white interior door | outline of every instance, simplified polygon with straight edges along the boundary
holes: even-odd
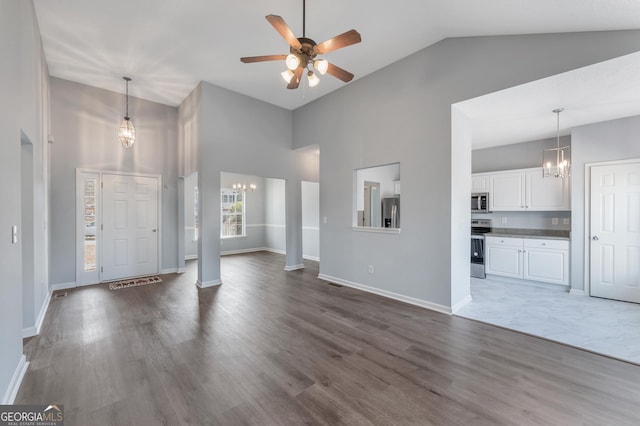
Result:
[[[591,286],[590,294],[594,296],[640,303],[640,163],[628,163],[624,164],[596,166],[591,167],[591,175],[590,272]]]
[[[158,252],[158,177],[150,177],[112,174],[104,173],[102,177],[103,186],[102,191],[102,216],[103,220],[102,243],[102,281],[107,281],[131,277],[157,274],[159,269]]]

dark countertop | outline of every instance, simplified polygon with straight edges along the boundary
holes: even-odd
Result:
[[[490,233],[485,234],[485,236],[496,236],[505,237],[526,238],[555,239],[570,240],[570,231],[566,230],[556,230],[534,229],[510,228],[493,228]]]

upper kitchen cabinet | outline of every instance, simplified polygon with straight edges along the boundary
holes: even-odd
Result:
[[[485,173],[472,174],[471,193],[485,192],[490,192],[490,174]]]
[[[570,211],[570,190],[569,179],[556,178],[552,177],[542,178],[542,168],[534,168],[491,173],[489,177],[490,211]]]

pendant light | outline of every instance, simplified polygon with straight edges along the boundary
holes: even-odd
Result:
[[[123,147],[127,148],[132,147],[135,142],[135,129],[133,124],[129,116],[128,109],[128,85],[131,80],[132,79],[126,76],[122,78],[126,81],[126,113],[124,118],[119,128],[118,133],[118,137]]]
[[[549,177],[564,178],[570,176],[570,160],[569,156],[570,146],[560,147],[560,114],[565,108],[557,108],[552,111],[557,115],[557,130],[556,147],[554,148],[543,150],[543,177]]]

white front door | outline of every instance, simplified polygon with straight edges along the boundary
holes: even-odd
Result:
[[[589,293],[593,296],[640,303],[640,162],[614,165],[591,166],[591,173],[590,272],[591,285]]]
[[[102,238],[102,281],[155,274],[159,273],[158,250],[158,178],[151,177],[111,174],[104,173],[102,177],[103,186],[102,191],[102,221],[103,225]]]

